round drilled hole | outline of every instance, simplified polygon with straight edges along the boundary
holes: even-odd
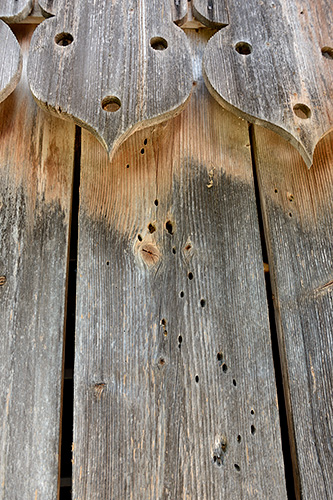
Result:
[[[103,111],[104,110],[108,112],[115,112],[119,110],[121,106],[121,102],[119,98],[115,96],[107,96],[105,97],[104,97],[101,104],[102,104]]]
[[[301,103],[298,103],[294,105],[293,109],[294,113],[298,118],[303,119],[309,119],[311,116],[311,112],[310,108],[306,105]]]
[[[153,49],[158,51],[162,51],[167,49],[168,45],[167,41],[164,38],[160,37],[154,37],[150,40],[150,44]]]
[[[326,46],[321,49],[321,51],[323,56],[328,59],[333,59],[333,48],[328,46]]]
[[[55,43],[60,46],[65,47],[73,43],[74,40],[72,35],[70,33],[62,32],[63,33],[58,33],[55,37]]]
[[[235,49],[239,54],[243,55],[247,55],[251,54],[252,50],[252,47],[249,43],[241,41],[236,44]]]

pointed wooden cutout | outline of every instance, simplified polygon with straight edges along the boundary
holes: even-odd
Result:
[[[187,101],[192,89],[192,65],[190,51],[186,36],[172,21],[170,0],[154,0],[106,2],[102,0],[87,2],[60,0],[57,4],[57,15],[38,26],[32,40],[28,68],[28,77],[31,90],[38,102],[48,109],[74,121],[94,133],[110,153],[135,130],[165,120],[180,111]]]
[[[193,11],[194,15],[200,22],[206,26],[211,27],[221,27],[225,26],[229,24],[229,19],[227,7],[227,0],[192,0]]]
[[[15,23],[20,21],[26,18],[32,10],[33,2],[32,0],[1,0],[0,11],[0,18],[4,20],[9,23]]]
[[[15,88],[20,79],[22,67],[22,60],[20,47],[15,36],[7,24],[0,19],[0,103],[7,98]]]
[[[333,51],[328,30],[332,23],[331,1],[327,0],[319,0],[313,3],[309,0],[296,0],[292,2],[281,0],[259,3],[255,0],[235,0],[229,4],[230,25],[213,36],[207,46],[204,63],[205,78],[209,89],[220,103],[240,116],[252,122],[257,123],[278,132],[295,146],[302,156],[307,166],[311,166],[314,149],[317,143],[332,127],[333,118],[332,89],[332,63]]]

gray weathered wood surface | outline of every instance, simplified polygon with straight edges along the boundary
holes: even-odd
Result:
[[[188,12],[188,8],[189,2],[188,0],[170,0],[171,4],[172,17],[174,22],[179,25],[182,25],[186,20]]]
[[[1,0],[0,9],[0,18],[5,20],[10,23],[16,23],[22,20],[28,16],[32,10],[33,0]]]
[[[57,15],[41,24],[36,30],[31,45],[28,76],[32,93],[42,106],[66,118],[72,119],[95,134],[110,153],[136,129],[157,123],[173,116],[184,107],[192,88],[191,62],[188,43],[185,34],[172,21],[170,0],[150,0],[122,2],[107,2],[100,0],[93,2],[63,0],[57,3]]]
[[[191,32],[191,38],[196,86],[190,104],[181,115],[158,127],[139,132],[124,144],[110,163],[104,150],[94,137],[83,130],[80,195],[79,244],[73,461],[74,500],[241,499],[286,499],[278,413],[263,270],[247,124],[221,108],[205,89],[201,73],[202,57],[208,34]]]
[[[332,63],[333,51],[330,30],[333,23],[333,12],[330,0],[318,0],[318,2],[296,0],[292,2],[285,0],[266,2],[235,0],[228,3],[230,25],[217,33],[210,41],[206,51],[204,64],[207,84],[213,95],[225,106],[237,114],[251,121],[272,129],[282,135],[298,149],[307,165],[311,166],[314,149],[320,138],[332,128],[333,118],[333,76]]]
[[[6,99],[16,87],[20,79],[22,67],[22,60],[20,47],[15,36],[9,27],[4,22],[0,20],[0,102]]]
[[[0,107],[0,345],[0,500],[55,500],[57,496],[58,482],[60,415],[62,375],[68,243],[71,201],[74,139],[74,124],[65,124],[39,110],[30,94],[24,69],[20,84],[16,90]],[[17,35],[22,41],[26,56],[33,27],[23,26],[17,29]]]
[[[192,0],[193,12],[196,18],[205,25],[209,27],[221,27],[225,26],[229,24],[228,5],[228,1],[233,3],[233,0]]]
[[[332,466],[332,449],[331,444],[333,420],[332,384],[333,349],[333,239],[332,235],[333,219],[333,135],[326,136],[317,147],[312,169],[307,171],[293,148],[272,132],[255,127],[256,160],[269,255],[269,264],[273,281],[274,297],[281,356],[283,362],[290,430],[293,443],[293,459],[298,478],[297,484],[298,498],[309,500],[316,498],[328,500],[333,499]]]
[[[41,9],[46,18],[52,15],[56,15],[57,10],[58,8],[58,4],[62,1],[60,0],[39,0],[38,2]]]

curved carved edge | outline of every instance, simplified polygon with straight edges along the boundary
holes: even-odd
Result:
[[[318,141],[331,130],[333,125],[332,92],[332,61],[321,51],[327,37],[324,19],[316,19],[316,13],[329,13],[327,0],[321,0],[322,8],[315,10],[313,14],[309,9],[306,20],[296,2],[292,8],[285,0],[275,1],[273,10],[271,4],[255,8],[252,4],[253,16],[243,10],[242,17],[233,12],[234,23],[214,35],[210,40],[205,51],[204,64],[204,73],[207,86],[213,96],[225,107],[244,119],[271,129],[283,136],[299,151],[308,167],[312,165],[313,152]],[[313,26],[317,26],[317,40],[314,36]],[[257,24],[260,18],[263,24]],[[239,6],[238,12],[243,8]]]
[[[25,19],[30,13],[32,9],[33,5],[33,0],[1,0],[0,11],[0,18],[8,23],[16,23],[21,21]]]
[[[225,26],[229,24],[229,17],[227,5],[227,0],[192,0],[192,5],[193,13],[196,19],[206,26],[212,28],[220,28]]]
[[[22,70],[22,58],[20,46],[15,36],[5,22],[0,20],[0,102],[4,101],[15,89],[20,79]]]
[[[97,15],[92,4],[77,3],[75,7],[66,5],[66,21],[59,15],[48,19],[37,27],[31,42],[28,64],[28,79],[31,91],[38,103],[44,108],[87,129],[97,137],[111,156],[123,141],[136,130],[159,123],[172,117],[183,109],[192,91],[193,81],[190,49],[185,33],[172,22],[169,0],[160,0],[141,2],[140,10],[136,9],[137,2],[132,0],[133,24],[128,26],[129,4],[104,2],[99,4]],[[55,41],[59,35],[70,35],[72,41],[66,46],[59,46]],[[105,18],[110,19],[110,23],[99,22]],[[164,15],[168,4],[169,16]],[[116,99],[107,102],[109,96]],[[153,48],[154,43],[158,45],[158,50]],[[78,19],[85,19],[81,25]],[[99,33],[98,39],[93,35]]]
[[[39,0],[38,2],[42,12],[43,16],[46,18],[56,15],[58,2],[56,1],[58,0]]]
[[[186,22],[188,13],[188,0],[170,0],[171,5],[172,17],[173,21],[179,26],[183,25]]]

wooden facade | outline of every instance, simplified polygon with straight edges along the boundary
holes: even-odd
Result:
[[[320,48],[312,78],[323,95],[311,102],[313,121],[296,131],[291,116],[294,100],[282,124],[275,116],[274,100],[264,111],[274,118],[267,129],[266,115],[256,116],[251,107],[235,113],[235,102],[225,103],[225,85],[232,89],[230,77],[216,54],[225,29],[229,38],[242,20],[240,2],[195,0],[191,2],[132,2],[151,16],[142,29],[163,31],[161,52],[167,52],[163,40],[177,32],[174,52],[159,70],[160,80],[150,71],[145,73],[148,103],[138,111],[141,70],[139,58],[128,74],[121,72],[121,119],[114,118],[114,100],[108,110],[73,101],[82,87],[64,92],[65,84],[77,85],[84,56],[68,65],[69,78],[57,73],[54,59],[45,57],[48,29],[73,8],[81,9],[85,2],[41,1],[40,6],[7,0],[9,10],[1,12],[0,38],[6,41],[6,55],[1,52],[0,95],[0,195],[0,500],[130,500],[333,499],[332,473],[333,159],[329,98],[331,89],[332,42],[328,38],[329,4],[321,0],[311,38]],[[73,433],[71,437],[72,396],[64,397],[74,358],[69,341],[75,333]],[[128,75],[132,76],[137,99],[124,110],[124,98],[132,95]],[[170,27],[162,27],[163,5],[170,5]],[[73,473],[61,469],[61,444],[64,464],[70,455]],[[311,5],[304,1],[301,21],[310,18]],[[117,64],[117,53],[110,55],[105,75]],[[274,14],[285,7],[283,0],[274,3]],[[129,36],[129,27],[123,23],[119,36]],[[260,9],[258,1],[252,0],[247,8]],[[286,70],[288,93],[293,79]],[[82,40],[88,33],[76,26]],[[42,23],[41,12],[52,17]],[[158,100],[159,90],[169,94]],[[69,434],[71,450],[63,438]],[[90,110],[83,120],[82,109]],[[59,52],[62,66],[66,56]],[[154,18],[158,4],[162,11]]]

